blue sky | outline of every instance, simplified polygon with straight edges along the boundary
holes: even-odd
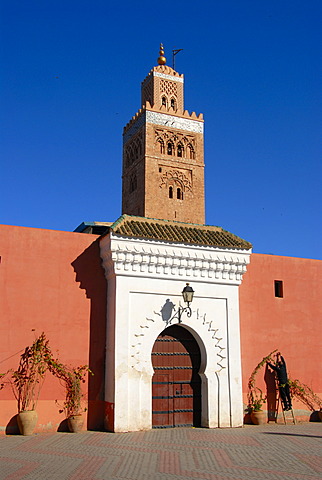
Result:
[[[319,68],[321,1],[244,0],[153,2],[149,1],[129,2],[54,0],[7,0],[0,3],[1,57],[1,188],[0,223],[57,230],[73,230],[83,221],[114,221],[121,213],[122,128],[140,107],[140,83],[156,63],[160,41],[164,46],[169,65],[173,48],[183,48],[176,58],[176,70],[185,75],[185,107],[190,111],[203,112],[205,119],[206,223],[221,226],[253,243],[254,252],[321,259],[321,145],[318,139],[321,128],[321,106],[318,93],[321,80]]]

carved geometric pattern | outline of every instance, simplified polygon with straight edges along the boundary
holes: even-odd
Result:
[[[146,101],[149,101],[151,105],[153,103],[152,98],[153,100],[153,92],[152,83],[151,81],[147,83],[146,83],[142,89],[142,104],[144,105]]]
[[[124,148],[124,165],[126,169],[142,156],[143,152],[143,138],[142,131],[140,131]]]
[[[216,372],[219,373],[226,368],[227,362],[227,358],[224,351],[227,348],[223,346],[223,339],[224,335],[220,336],[219,329],[217,328],[212,328],[213,321],[208,321],[206,318],[206,313],[202,315],[200,314],[198,309],[196,313],[197,317],[197,321],[201,316],[203,319],[202,325],[206,327],[211,336],[211,337],[215,344],[213,348],[216,348],[217,362],[217,368]]]
[[[188,191],[192,191],[192,187],[191,182],[184,173],[179,171],[180,170],[168,170],[161,176],[160,183],[160,188],[167,186],[171,184],[179,185],[184,192]]]
[[[166,95],[170,96],[172,95],[177,96],[177,83],[163,80],[161,80],[160,83],[160,92],[163,93],[168,94]]]

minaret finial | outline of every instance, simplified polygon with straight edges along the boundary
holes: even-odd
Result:
[[[158,64],[161,65],[165,65],[166,63],[166,58],[164,56],[164,52],[163,45],[161,42],[160,47],[159,55],[161,55],[158,58]]]

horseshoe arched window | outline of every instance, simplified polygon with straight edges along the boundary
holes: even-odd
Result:
[[[162,139],[159,139],[158,142],[159,146],[159,150],[161,154],[164,154],[165,152],[164,143]]]
[[[183,157],[183,146],[179,143],[177,147],[177,156],[179,157]]]
[[[125,167],[127,168],[130,164],[129,151],[127,150],[126,149],[124,154],[125,162]]]
[[[169,188],[169,198],[172,199],[173,197],[173,188],[171,185]]]
[[[174,98],[171,98],[170,103],[170,105],[172,109],[176,109],[176,102]]]
[[[182,192],[181,188],[178,187],[177,190],[177,199],[182,200],[183,200],[183,190]]]
[[[131,165],[133,162],[134,161],[132,148],[130,147],[129,147],[127,152],[128,164],[129,165]]]
[[[189,159],[195,159],[195,153],[193,148],[191,144],[188,145]]]
[[[130,193],[131,193],[137,189],[137,179],[136,174],[132,174],[130,180]]]
[[[170,142],[168,142],[167,147],[167,154],[169,155],[173,155],[173,144]]]
[[[167,106],[167,100],[165,96],[162,96],[161,103],[162,106]]]
[[[138,152],[139,158],[141,156],[142,152],[142,145],[140,141],[138,143]]]

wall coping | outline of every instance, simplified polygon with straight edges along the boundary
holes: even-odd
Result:
[[[250,261],[251,250],[233,249],[206,246],[181,244],[158,240],[131,238],[111,233],[102,238],[100,242],[101,256],[106,278],[122,275],[130,276],[164,278],[173,280],[182,279],[212,283],[232,284],[239,285],[246,270],[247,265]]]

